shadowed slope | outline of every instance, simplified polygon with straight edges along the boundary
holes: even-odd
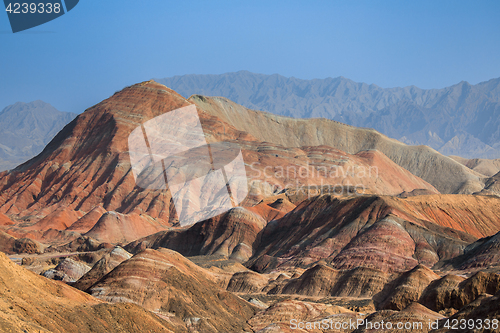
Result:
[[[207,112],[218,117],[229,124],[252,135],[260,140],[274,143],[289,147],[314,146],[326,145],[353,154],[370,149],[376,149],[380,151],[397,164],[436,187],[441,193],[473,193],[482,189],[484,176],[445,156],[426,146],[408,146],[398,141],[387,137],[374,130],[354,127],[330,120],[324,119],[297,119],[274,115],[264,112],[250,110],[225,98],[217,97],[210,98],[194,95],[189,99]]]
[[[161,247],[175,250],[185,256],[210,255],[215,254],[227,256],[242,261],[248,260],[253,254],[253,249],[259,233],[266,226],[266,221],[258,215],[242,207],[236,207],[224,214],[198,223],[187,229],[182,230],[174,230],[162,232],[140,239],[126,246],[126,249],[132,252],[137,252],[146,248],[150,248],[157,249]]]
[[[170,192],[165,190],[144,190],[136,185],[131,169],[128,142],[130,133],[143,123],[173,110],[193,104],[168,88],[152,81],[148,81],[128,87],[82,113],[62,130],[47,146],[41,154],[12,171],[0,173],[0,212],[18,217],[29,217],[21,227],[39,230],[54,230],[84,231],[83,226],[71,225],[99,205],[105,210],[126,214],[147,214],[165,226],[177,224]],[[365,151],[352,155],[331,147],[304,145],[298,149],[293,142],[271,143],[258,140],[252,135],[225,122],[224,114],[212,114],[205,111],[202,106],[198,106],[198,114],[208,143],[224,141],[235,143],[241,147],[251,187],[256,186],[258,192],[252,191],[247,199],[249,203],[255,203],[267,196],[276,194],[274,190],[290,186],[329,185],[352,186],[359,185],[369,193],[394,194],[422,188],[437,193],[434,187],[397,165],[378,151]],[[301,170],[307,170],[308,174],[304,176],[297,174]],[[283,169],[291,170],[292,174],[283,174]],[[60,214],[54,218],[51,214]],[[69,217],[62,220],[63,215]]]
[[[173,326],[155,315],[133,304],[107,304],[91,296],[64,284],[43,278],[12,263],[4,254],[0,253],[0,326],[3,331],[20,333],[28,331],[55,332],[135,332],[139,331],[158,332],[174,332]]]
[[[92,269],[80,278],[73,286],[74,287],[83,291],[90,287],[116,267],[124,261],[130,259],[132,255],[120,247],[116,246],[111,252],[107,254],[93,265]]]
[[[495,198],[467,196],[419,196],[403,199],[392,197],[363,196],[355,198],[339,199],[327,195],[323,195],[303,202],[294,210],[279,220],[269,223],[263,231],[261,241],[255,255],[247,265],[259,271],[267,271],[280,266],[306,266],[324,258],[336,268],[345,269],[361,266],[371,267],[387,271],[405,271],[414,267],[419,263],[432,266],[441,260],[452,258],[462,253],[465,247],[479,237],[496,233],[500,228],[500,200]]]
[[[137,239],[138,238],[153,234],[166,228],[163,226],[154,219],[146,215],[130,214],[122,214],[114,212],[107,212],[101,216],[101,217],[91,230],[84,234],[84,235],[95,239],[101,242],[114,243],[112,244],[120,243],[125,244]]]
[[[483,269],[487,269],[500,271],[500,232],[492,236],[483,238],[482,238],[465,248],[463,255],[454,258],[447,264],[451,265],[444,268],[453,268],[462,270],[473,271]]]
[[[90,211],[85,215],[72,224],[69,228],[65,229],[68,231],[73,231],[81,233],[85,233],[91,230],[99,220],[102,216],[102,215],[106,213],[106,210],[100,206],[97,206]]]
[[[440,278],[441,277],[428,268],[422,265],[418,265],[410,271],[404,273],[394,281],[385,286],[386,293],[379,296],[384,299],[378,307],[382,309],[397,310],[402,310],[414,302],[418,302],[424,290],[431,282]]]
[[[240,331],[248,327],[246,321],[255,313],[250,304],[235,296],[223,290],[213,282],[214,278],[210,273],[192,263],[174,251],[160,249],[159,251],[147,250],[136,255],[118,266],[87,290],[90,294],[104,300],[116,302],[121,301],[132,302],[143,306],[147,309],[157,311],[165,316],[174,316],[187,323],[199,331],[206,332],[231,332]]]
[[[499,172],[493,176],[486,181],[484,189],[480,192],[480,194],[500,196],[500,172]]]

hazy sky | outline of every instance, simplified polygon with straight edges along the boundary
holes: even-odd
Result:
[[[244,1],[82,0],[71,12],[51,22],[24,32],[12,34],[6,13],[0,14],[1,72],[0,109],[17,101],[29,102],[40,98],[63,111],[80,112],[128,85],[153,78],[187,74],[217,74],[242,70],[268,74],[276,73],[306,79],[344,76],[358,82],[374,83],[382,87],[415,85],[422,88],[442,88],[464,80],[474,84],[500,76],[500,1],[415,0],[381,1]]]

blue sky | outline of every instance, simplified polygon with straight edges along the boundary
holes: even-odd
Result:
[[[82,0],[71,12],[51,22],[24,32],[12,34],[6,13],[0,13],[0,83],[0,109],[18,101],[44,100],[62,111],[80,112],[128,85],[153,78],[187,74],[217,74],[242,70],[268,74],[274,73],[306,79],[344,76],[358,82],[374,83],[383,87],[415,85],[422,88],[442,88],[464,80],[474,84],[500,76],[500,1],[459,1],[455,0],[411,1],[209,1],[180,1]]]

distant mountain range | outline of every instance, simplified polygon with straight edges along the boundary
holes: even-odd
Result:
[[[430,323],[465,322],[479,318],[500,318],[500,174],[496,160],[451,159],[426,146],[409,146],[371,129],[359,128],[326,119],[296,119],[248,109],[223,97],[192,96],[189,100],[153,80],[131,85],[83,112],[56,135],[40,154],[11,172],[0,172],[0,326],[3,332],[37,331],[52,332],[286,332],[294,331],[289,318],[299,318],[302,323],[337,323],[363,320],[364,325],[346,332],[366,332],[366,322],[384,324],[388,333],[396,332],[397,323],[410,322],[417,332]],[[187,227],[180,224],[178,219],[192,209],[217,209],[217,196],[237,193],[241,178],[235,174],[234,146],[243,157],[249,193],[238,206]],[[179,109],[198,109],[198,120],[178,116],[176,125],[156,126],[151,120]],[[155,163],[150,153],[168,145],[175,147],[175,160],[168,163]],[[141,178],[136,178],[131,157],[141,155]],[[207,146],[196,147],[198,123],[202,127]],[[163,185],[153,189],[144,187],[146,178]],[[217,179],[217,175],[229,174],[212,185],[202,179]],[[144,141],[134,138],[136,130],[144,131]],[[172,186],[184,186],[179,197]],[[195,156],[188,168],[180,163]],[[213,168],[203,167],[209,156]],[[484,176],[470,169],[489,173]],[[170,181],[185,180],[184,185]],[[166,134],[163,139],[153,133]],[[220,142],[235,144],[224,147]]]
[[[266,111],[276,114],[298,118],[309,118],[322,117],[345,123],[353,126],[373,128],[391,137],[412,145],[427,145],[446,155],[457,155],[469,158],[500,158],[500,78],[494,79],[474,85],[464,82],[442,89],[422,89],[412,86],[401,88],[382,88],[374,84],[357,83],[343,77],[307,80],[287,78],[277,74],[271,75],[256,74],[246,71],[216,75],[185,75],[155,80],[173,89],[186,97],[196,94],[225,97],[248,108]]]
[[[18,102],[3,109],[0,113],[0,171],[10,169],[40,153],[50,140],[68,123],[77,116],[73,113],[59,111],[51,105],[39,100],[28,103]]]

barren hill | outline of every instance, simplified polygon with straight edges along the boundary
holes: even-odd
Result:
[[[160,316],[175,316],[178,321],[187,323],[191,329],[206,332],[230,332],[241,331],[248,327],[247,321],[254,313],[254,309],[250,304],[228,292],[223,290],[214,283],[210,273],[192,263],[174,251],[163,249],[158,250],[147,250],[140,253],[119,265],[87,290],[91,295],[104,300],[116,302],[131,302],[142,306],[149,310],[158,312]]]
[[[283,266],[304,267],[323,259],[335,268],[346,269],[361,266],[370,267],[386,271],[404,271],[412,268],[420,263],[431,267],[441,260],[450,259],[463,253],[465,247],[478,238],[495,234],[500,228],[500,198],[441,195],[412,197],[405,199],[390,197],[366,196],[355,198],[339,199],[326,195],[303,201],[295,210],[281,219],[269,223],[263,231],[261,241],[258,245],[255,256],[246,264],[257,271],[268,271]]]
[[[259,204],[260,208],[237,208],[219,217],[200,222],[188,229],[159,232],[126,245],[127,250],[138,253],[141,249],[167,247],[187,256],[220,254],[243,261],[249,260],[246,265],[256,271],[263,272],[294,267],[305,268],[322,261],[337,269],[349,269],[357,267],[366,267],[389,272],[399,272],[408,270],[420,264],[430,267],[461,255],[469,245],[479,238],[496,234],[500,228],[500,199],[493,197],[461,195],[426,195],[403,198],[384,196],[363,196],[342,198],[327,194],[304,200],[286,214],[267,223],[261,216],[250,213],[248,209],[266,215],[263,205],[272,208],[268,204]],[[485,254],[478,254],[477,258],[484,261]],[[468,255],[472,262],[477,256]],[[496,251],[489,254],[496,256]]]
[[[4,254],[0,252],[0,327],[3,332],[67,332],[71,331],[86,332],[135,332],[139,331],[158,332],[174,332],[174,326],[170,323],[134,304],[109,304],[71,287],[61,282],[52,281],[31,272],[11,262]]]
[[[457,156],[449,156],[453,159],[473,170],[486,176],[490,177],[494,175],[500,171],[500,159],[479,159],[481,158],[468,159]]]
[[[478,271],[476,270],[486,269],[494,271],[500,271],[500,232],[492,236],[482,238],[466,247],[463,255],[451,259],[447,264],[451,266],[446,268],[454,268],[459,270]]]
[[[113,243],[120,243],[125,244],[138,238],[152,234],[165,229],[163,225],[147,215],[139,215],[134,213],[130,214],[122,214],[114,212],[107,212],[101,216],[101,217],[92,228],[92,229],[85,233],[84,235],[102,242]]]
[[[12,171],[0,173],[0,250],[14,254],[11,258],[51,279],[63,279],[93,295],[35,275],[0,256],[0,324],[16,332],[29,331],[115,331],[190,332],[291,331],[289,320],[295,317],[305,320],[375,318],[424,321],[440,319],[454,314],[467,317],[466,307],[475,307],[470,312],[488,310],[498,297],[481,294],[499,292],[500,279],[496,273],[500,224],[500,198],[493,195],[440,194],[433,185],[415,175],[420,173],[441,188],[451,192],[496,191],[498,174],[488,178],[425,147],[408,147],[371,130],[356,128],[322,119],[297,120],[249,110],[224,99],[195,96],[188,100],[156,82],[150,81],[130,86],[82,113],[56,136],[41,154]],[[188,226],[181,226],[177,217],[184,208],[197,204],[187,195],[180,206],[174,205],[170,190],[144,189],[136,183],[130,164],[129,135],[143,123],[184,106],[197,113],[206,140],[215,153],[234,158],[231,150],[220,149],[220,141],[241,148],[249,193],[240,206]],[[177,159],[200,153],[197,147],[175,155]],[[189,168],[175,169],[184,178],[193,176]],[[207,188],[202,195],[211,195],[214,188]]]
[[[54,229],[60,233],[51,232],[52,237],[72,237],[63,230],[74,231],[71,226],[84,215],[100,206],[106,210],[124,214],[144,214],[154,219],[159,225],[156,230],[148,228],[149,232],[158,231],[158,227],[176,224],[170,192],[158,190],[145,190],[136,185],[132,172],[128,150],[128,137],[135,128],[145,121],[175,109],[193,104],[168,88],[157,83],[150,81],[128,87],[84,112],[62,130],[39,155],[12,171],[0,173],[0,212],[23,219],[22,223],[11,227],[16,235],[24,234],[19,229],[35,231]],[[378,151],[362,151],[352,155],[326,145],[303,145],[297,148],[293,142],[270,143],[256,137],[225,122],[225,113],[215,114],[210,107],[207,112],[204,105],[198,105],[198,113],[208,142],[226,141],[237,144],[242,150],[251,192],[247,199],[249,203],[255,203],[290,184],[296,187],[318,185],[360,187],[362,192],[394,195],[403,192],[422,188],[437,194],[434,187],[396,164]],[[306,176],[298,174],[299,170],[306,170]],[[91,227],[101,229],[103,222]],[[38,239],[49,237],[38,235]]]
[[[373,149],[379,150],[397,164],[431,184],[442,193],[471,193],[479,191],[484,187],[485,176],[475,172],[452,159],[442,155],[433,149],[426,146],[410,146],[390,138],[372,129],[358,128],[327,119],[298,119],[275,115],[264,112],[250,110],[225,98],[215,97],[211,98],[196,95],[189,98],[202,109],[240,130],[244,131],[261,140],[289,147],[314,146],[326,145],[353,154],[366,150]]]

